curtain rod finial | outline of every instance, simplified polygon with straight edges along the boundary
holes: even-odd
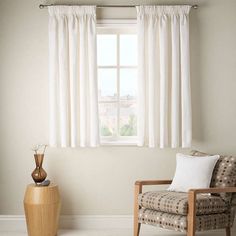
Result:
[[[41,9],[45,8],[44,7],[44,5],[40,4],[39,7]]]
[[[198,5],[193,5],[194,10],[195,9],[198,9]]]

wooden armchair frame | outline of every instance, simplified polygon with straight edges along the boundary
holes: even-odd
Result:
[[[188,219],[187,236],[195,236],[196,228],[195,224],[196,218],[196,198],[197,194],[204,193],[236,193],[236,187],[227,187],[223,188],[215,188],[197,189],[193,189],[189,190],[188,195],[188,207],[189,205],[187,219]],[[134,236],[139,236],[140,229],[141,223],[138,222],[138,215],[140,207],[138,203],[138,195],[143,192],[142,191],[143,186],[150,185],[167,185],[172,183],[172,180],[144,180],[140,181],[136,181],[135,183],[134,202]],[[232,228],[228,227],[224,230],[226,230],[226,236],[231,236],[231,229]]]

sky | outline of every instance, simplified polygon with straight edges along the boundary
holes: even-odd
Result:
[[[117,94],[117,68],[103,68],[108,66],[117,66],[118,62],[118,58],[117,55],[119,55],[120,73],[120,96],[128,96],[126,95],[134,96],[136,95],[137,85],[137,68],[135,68],[137,65],[137,36],[132,34],[123,34],[119,35],[113,34],[103,34],[97,36],[97,49],[98,65],[103,67],[98,69],[99,88],[102,96],[114,96],[114,94]],[[123,68],[127,66],[135,67],[133,68]],[[118,41],[119,43],[119,53],[118,50]],[[119,41],[117,40],[119,36]]]

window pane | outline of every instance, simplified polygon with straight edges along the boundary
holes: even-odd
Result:
[[[99,104],[100,130],[100,135],[103,136],[113,136],[116,134],[117,126],[117,104],[115,103],[101,103]]]
[[[115,69],[98,69],[98,96],[99,100],[108,101],[113,101],[117,99],[117,70]]]
[[[126,35],[120,35],[120,65],[127,66],[136,66],[137,64],[137,35],[128,34]]]
[[[120,136],[137,136],[137,118],[136,107],[136,103],[133,99],[132,101],[122,102],[120,105],[120,131],[119,129]]]
[[[120,69],[120,99],[123,100],[131,99],[135,99],[137,94],[137,69]]]
[[[115,35],[97,35],[97,52],[98,66],[109,66],[116,65],[117,63],[117,36]]]

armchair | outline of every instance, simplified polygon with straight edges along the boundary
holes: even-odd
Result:
[[[218,229],[225,229],[226,236],[230,236],[235,214],[235,204],[234,206],[236,189],[236,158],[229,156],[221,156],[216,165],[212,176],[211,187],[206,189],[192,189],[185,193],[162,191],[158,191],[142,192],[143,186],[150,185],[166,185],[171,184],[172,180],[144,180],[135,182],[134,205],[134,236],[139,236],[141,224],[147,224],[181,232],[186,232],[188,236],[195,236],[195,231],[202,231]],[[207,155],[204,153],[194,151],[191,155],[200,156]]]

